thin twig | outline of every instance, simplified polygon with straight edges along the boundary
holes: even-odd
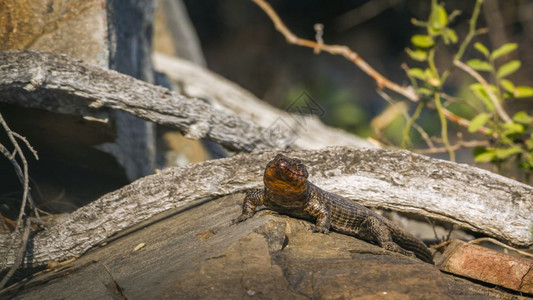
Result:
[[[352,62],[364,72],[375,80],[379,88],[386,88],[396,92],[402,95],[410,100],[415,102],[419,101],[419,97],[412,87],[403,87],[389,80],[379,73],[365,61],[355,52],[348,47],[343,45],[332,45],[324,44],[310,40],[299,38],[289,30],[279,16],[270,5],[270,4],[263,0],[251,0],[255,3],[266,13],[274,24],[275,28],[283,35],[288,43],[306,47],[313,49],[316,52],[324,51],[334,55],[341,55]]]
[[[432,245],[429,246],[430,249],[438,249],[446,246],[451,243],[451,240],[445,240],[447,241],[442,241],[442,242],[438,244]]]
[[[23,261],[27,246],[31,229],[31,220],[28,216],[24,223],[24,229],[22,237],[22,242],[20,246],[16,255],[14,263],[9,270],[0,283],[0,290],[2,290],[5,285],[13,275],[18,268],[19,268]]]
[[[441,137],[449,155],[450,161],[455,161],[455,152],[451,147],[448,136],[448,129],[447,119],[443,111],[444,111],[439,93],[436,93],[432,96],[434,96],[434,102],[436,107],[440,122],[441,128]]]
[[[459,60],[455,60],[453,64],[470,75],[484,87],[488,95],[494,106],[495,111],[501,119],[507,123],[512,123],[512,120],[502,107],[499,100],[490,87],[487,81],[477,72]]]
[[[412,127],[414,127],[419,133],[426,143],[430,148],[434,148],[434,145],[429,136],[424,130],[424,129],[414,122],[413,121]],[[396,105],[395,103],[390,96],[383,91],[381,90],[377,90],[377,93],[385,100],[391,105]],[[407,121],[409,122],[410,118],[406,111],[402,110],[401,109],[402,114]]]
[[[442,112],[447,119],[453,122],[466,128],[470,126],[471,121],[464,118],[460,117],[444,108],[442,108]],[[490,133],[491,130],[483,126],[479,128],[478,132],[479,132],[486,135]],[[497,133],[492,133],[491,136],[495,138],[497,137]],[[431,108],[433,106],[430,104],[427,105]]]
[[[37,152],[31,145],[27,140],[26,137],[23,136],[15,132],[12,132],[13,136],[17,137],[18,139],[22,140],[27,147],[32,153],[34,156],[36,160],[40,160],[39,159]]]
[[[26,139],[12,131],[7,124],[0,112],[0,123],[4,129],[9,139],[15,148],[14,153],[18,154],[23,165],[22,169],[16,160],[15,155],[10,153],[4,146],[0,144],[0,150],[11,162],[19,179],[23,185],[23,194],[18,218],[15,227],[15,232],[18,232],[25,211],[26,201],[29,201],[37,220],[39,220],[39,214],[29,191],[29,182],[28,167],[26,159],[16,139],[16,137],[23,140],[35,156],[36,154],[35,150],[30,146]],[[15,263],[0,283],[0,289],[4,286],[22,261],[23,256],[26,249],[27,241],[29,235],[30,225],[31,224],[27,223],[25,225],[22,244],[17,255]],[[14,235],[9,244],[8,249],[12,249],[15,242],[16,235]],[[30,220],[27,217],[26,220]]]
[[[323,39],[324,25],[320,23],[318,23],[314,25],[315,34],[315,38],[318,44],[319,45],[323,45],[324,43]],[[314,53],[317,54],[321,53],[320,52],[320,48],[318,47],[314,49]]]
[[[24,213],[27,199],[28,189],[28,171],[27,162],[25,158],[21,149],[7,124],[3,118],[2,114],[0,112],[0,123],[4,128],[8,137],[12,143],[18,153],[21,160],[23,164],[23,187],[24,185],[23,192],[22,201],[19,213],[17,220],[15,231],[17,231],[20,226],[21,221]]]
[[[487,237],[482,237],[484,238],[480,238],[467,242],[470,244],[477,244],[486,241],[486,242],[490,242],[494,244],[498,245],[502,247],[510,250],[515,251],[515,252],[528,257],[532,257],[533,259],[533,254],[523,251],[517,249],[513,247],[507,245],[495,239]]]
[[[15,158],[16,150],[11,153],[7,149],[7,148],[0,143],[0,152],[11,162],[19,180],[23,185],[24,183],[24,175],[22,170]],[[28,200],[32,209],[38,211],[32,196],[31,193],[28,193]],[[34,216],[38,217],[40,216],[37,212]]]
[[[462,148],[472,148],[482,146],[489,146],[490,143],[487,141],[482,141],[474,140],[470,141],[460,141],[457,143],[448,147],[440,147],[436,148],[436,147],[425,149],[417,149],[412,151],[421,154],[431,154],[448,152],[449,150],[450,149],[454,151],[455,151]]]
[[[440,240],[436,231],[436,227],[435,223],[430,219],[431,218],[425,217],[426,221],[431,225],[435,239],[438,241]]]
[[[450,238],[454,228],[454,224],[452,223],[447,235],[446,240],[450,240]]]

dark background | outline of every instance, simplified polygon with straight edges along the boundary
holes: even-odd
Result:
[[[287,44],[281,34],[277,32],[264,12],[251,1],[186,0],[186,4],[192,21],[198,33],[209,68],[251,91],[257,96],[278,107],[285,108],[304,91],[308,93],[325,108],[326,113],[322,119],[325,123],[342,128],[362,136],[371,136],[370,120],[382,111],[388,105],[376,92],[375,82],[343,57],[322,53],[316,56],[311,49]],[[324,23],[324,43],[346,45],[356,52],[380,73],[391,80],[400,84],[409,84],[401,66],[403,62],[414,68],[418,63],[410,59],[405,52],[405,47],[411,47],[410,37],[415,34],[425,34],[425,28],[413,26],[410,19],[427,20],[431,4],[430,0],[415,0],[403,1],[393,0],[347,1],[292,0],[288,1],[269,1],[290,29],[300,37],[314,40],[313,24]],[[475,39],[494,49],[507,42],[518,42],[520,49],[502,60],[521,59],[522,68],[509,78],[518,85],[532,85],[533,60],[530,54],[533,46],[533,1],[520,0],[506,1],[486,0],[477,27],[489,27],[489,33]],[[475,0],[442,1],[448,13],[457,9],[463,11],[450,26],[457,31],[460,41],[465,37]],[[445,88],[448,93],[474,97],[468,90],[468,85],[474,81],[460,71],[455,71],[449,79]],[[432,135],[438,135],[440,128],[436,112],[427,112],[422,115],[419,123]],[[459,44],[438,49],[437,63],[441,70],[451,64],[451,58]],[[533,111],[533,100],[529,98],[508,102],[507,110],[511,113],[520,110]],[[402,121],[398,120],[398,125],[388,131],[388,138],[398,143]],[[480,56],[471,43],[462,61]],[[471,162],[471,150],[466,150],[467,155],[459,155],[459,161]],[[463,130],[452,124],[451,131],[458,130]],[[399,95],[388,93],[399,100],[403,100]]]

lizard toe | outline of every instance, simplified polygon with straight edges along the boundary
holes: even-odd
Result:
[[[312,226],[312,231],[316,233],[329,234],[329,229],[324,227]]]

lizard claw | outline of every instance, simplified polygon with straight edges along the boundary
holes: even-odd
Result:
[[[242,222],[251,217],[245,214],[241,214],[240,216],[235,219],[234,218],[231,222],[231,225],[234,225]]]
[[[319,227],[315,225],[311,227],[312,231],[316,233],[329,234],[329,229],[325,227]]]

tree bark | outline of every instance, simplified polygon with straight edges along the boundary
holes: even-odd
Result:
[[[234,83],[210,71],[183,59],[168,56],[155,52],[152,56],[155,69],[167,75],[177,87],[181,88],[183,93],[189,96],[206,99],[212,103],[215,107],[233,112],[243,118],[252,120],[256,123],[266,128],[271,128],[277,125],[292,136],[291,144],[294,148],[307,149],[318,149],[329,146],[374,147],[370,142],[341,130],[324,125],[316,115],[304,116],[300,114],[293,114],[271,106],[257,98],[253,94]],[[304,110],[307,103],[293,99],[296,105]]]
[[[358,149],[343,147],[333,147],[320,150],[285,151],[289,156],[301,158],[308,167],[311,181],[323,189],[343,195],[364,205],[392,209],[416,214],[453,223],[468,229],[495,237],[519,246],[533,246],[533,239],[529,229],[532,223],[533,207],[533,188],[510,179],[470,166],[430,158],[408,152],[379,149]],[[248,189],[261,187],[264,166],[275,154],[274,150],[261,153],[242,154],[229,158],[214,160],[165,170],[161,173],[142,178],[119,190],[110,193],[70,214],[55,220],[52,225],[35,234],[32,239],[33,249],[25,261],[35,265],[41,265],[47,262],[64,260],[83,253],[118,232],[171,209],[184,209],[208,199],[216,201],[216,197],[237,193]],[[15,248],[8,251],[7,246],[13,235],[0,235],[0,257],[6,257],[0,264],[0,270],[13,264]]]
[[[218,110],[199,100],[188,99],[182,95],[164,88],[152,85],[125,75],[82,62],[65,56],[38,51],[23,50],[0,52],[0,101],[27,107],[44,109],[55,112],[79,115],[93,119],[99,119],[102,112],[111,109],[123,111],[148,121],[178,129],[187,137],[196,139],[205,138],[221,144],[231,150],[248,152],[257,149],[284,148],[288,146],[286,132],[274,132],[243,119],[231,112]]]

